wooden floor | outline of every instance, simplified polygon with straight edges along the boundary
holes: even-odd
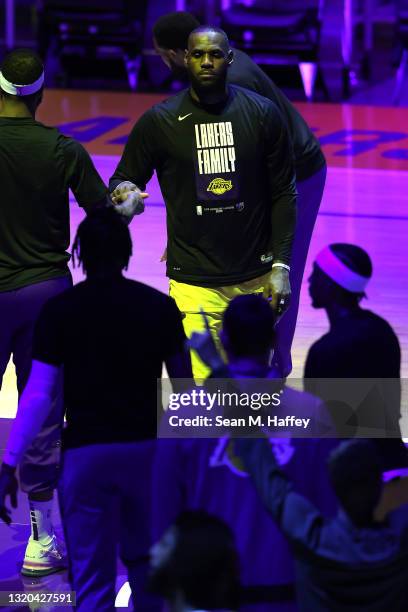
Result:
[[[300,313],[293,349],[294,366],[292,376],[302,377],[304,359],[309,346],[328,328],[324,312],[312,310],[307,290],[307,278],[316,253],[330,242],[352,242],[366,249],[374,262],[374,275],[367,291],[368,298],[364,305],[385,317],[392,324],[400,339],[403,357],[402,376],[408,377],[408,284],[407,279],[408,259],[408,134],[401,130],[408,125],[408,109],[403,109],[324,104],[311,105],[299,104],[300,109],[321,140],[329,165],[327,184],[311,245],[302,291]],[[62,131],[81,140],[91,153],[103,178],[107,181],[114,170],[130,127],[143,111],[159,100],[161,96],[52,91],[48,93],[39,119],[61,126]],[[135,252],[127,275],[167,291],[164,263],[158,262],[165,243],[165,211],[157,182],[154,177],[148,187],[150,195],[145,214],[135,219],[131,226]],[[14,416],[16,405],[14,370],[10,363],[0,395],[0,417]],[[73,236],[83,213],[72,200],[71,228]],[[79,280],[82,274],[74,269],[74,279]]]

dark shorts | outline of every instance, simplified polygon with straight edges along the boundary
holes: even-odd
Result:
[[[35,324],[42,307],[47,300],[72,286],[71,276],[65,276],[31,285],[15,290],[0,293],[0,389],[3,376],[11,355],[16,369],[18,391],[20,395],[27,381],[31,367],[33,333]],[[60,440],[63,417],[62,378],[56,395],[53,401],[53,408],[43,427],[32,446],[27,452],[20,465],[21,489],[27,493],[39,493],[55,488],[58,477],[58,469],[60,450]]]

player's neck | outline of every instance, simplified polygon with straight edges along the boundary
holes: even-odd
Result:
[[[33,115],[29,109],[24,103],[20,102],[8,102],[3,98],[2,102],[0,106],[0,117],[19,118],[35,118],[35,114]]]
[[[222,89],[215,91],[196,91],[191,85],[190,90],[190,94],[193,100],[201,104],[206,105],[212,105],[219,104],[225,101],[228,97],[228,90],[226,86]]]
[[[269,369],[270,365],[269,354],[264,356],[250,357],[230,358],[228,364],[232,376],[236,376],[265,377],[265,371]]]
[[[108,267],[106,268],[93,270],[87,272],[87,280],[94,281],[106,281],[123,278],[122,269],[118,267]]]
[[[345,318],[357,312],[360,308],[359,304],[351,305],[343,305],[334,303],[326,307],[327,314],[331,327],[335,324],[340,320]]]

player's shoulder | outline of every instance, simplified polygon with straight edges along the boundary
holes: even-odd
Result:
[[[60,132],[59,128],[49,125],[37,120],[34,120],[32,126],[43,130],[48,133],[52,133],[56,134]]]
[[[255,112],[258,112],[264,115],[267,114],[278,117],[280,116],[278,108],[274,102],[258,93],[236,84],[230,84],[229,87],[236,103],[251,109]]]
[[[359,318],[365,321],[369,324],[375,325],[386,328],[391,328],[390,324],[382,317],[378,314],[368,309],[359,308]]]
[[[70,161],[74,161],[89,156],[84,146],[76,139],[66,135],[59,129],[55,129],[55,135],[58,148],[62,151],[64,156],[66,160]]]
[[[229,70],[229,75],[233,75],[229,83],[234,84],[236,78],[238,84],[243,83],[247,80],[251,80],[255,77],[268,79],[267,75],[262,70],[247,53],[239,49],[233,48],[233,62]]]
[[[174,303],[173,299],[163,292],[142,282],[127,278],[123,278],[123,288],[136,300],[141,303],[150,303],[151,305],[155,305],[160,308],[172,308]]]
[[[61,137],[61,133],[59,128],[44,123],[37,120],[34,120],[22,125],[24,125],[25,138],[29,139],[31,138],[45,142],[51,143],[57,141]]]
[[[188,89],[184,89],[172,96],[171,96],[152,106],[146,114],[148,113],[152,116],[160,117],[164,117],[168,115],[173,115],[178,113],[182,108],[186,101],[189,101]]]
[[[337,343],[338,338],[333,332],[329,330],[314,342],[310,347],[308,351],[307,360],[316,359],[324,359],[333,355],[334,348]]]
[[[398,341],[397,335],[389,322],[385,319],[376,313],[370,310],[366,309],[360,309],[360,318],[363,324],[361,327],[365,332],[367,328],[371,331],[372,335],[382,335],[390,339],[394,339]]]

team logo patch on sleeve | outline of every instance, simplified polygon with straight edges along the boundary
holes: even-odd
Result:
[[[221,195],[228,191],[232,189],[233,185],[231,180],[227,180],[220,178],[214,178],[207,187],[207,191],[211,192],[217,195]]]

